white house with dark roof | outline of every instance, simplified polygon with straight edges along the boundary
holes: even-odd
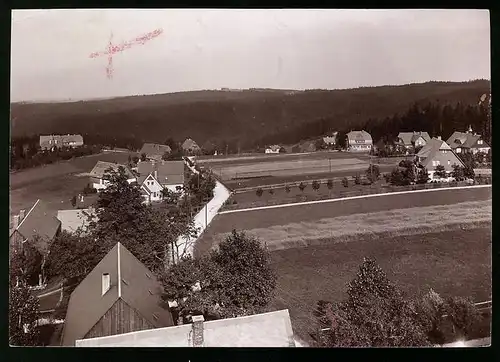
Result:
[[[347,146],[349,151],[354,152],[368,152],[372,149],[373,143],[372,137],[367,131],[362,130],[360,131],[350,131],[347,135]]]
[[[237,347],[297,347],[288,310],[281,310],[272,312],[240,317],[208,321],[204,320],[203,316],[192,316],[192,324],[186,324],[173,327],[161,328],[117,335],[107,337],[77,340],[76,347]]]
[[[265,148],[265,153],[268,154],[279,154],[282,149],[283,148],[279,145],[270,145]]]
[[[417,161],[421,166],[426,168],[429,174],[431,180],[449,181],[451,179],[449,178],[442,179],[435,176],[435,168],[440,165],[443,166],[446,173],[451,173],[453,170],[453,165],[458,165],[464,167],[464,163],[460,159],[454,152],[450,146],[440,138],[433,138],[417,153],[416,157]]]
[[[69,147],[71,148],[83,146],[84,142],[82,136],[78,134],[68,134],[66,135],[41,135],[39,140],[40,148],[43,150],[52,150],[56,148]]]
[[[162,190],[166,188],[172,192],[176,192],[183,187],[185,174],[184,161],[147,161],[139,162],[137,166],[137,171],[139,175],[137,181],[141,188],[144,198],[149,202],[162,200]]]
[[[467,132],[460,132],[456,131],[451,135],[447,141],[448,145],[458,154],[463,153],[470,153],[474,154],[478,153],[488,153],[490,150],[490,146],[483,140],[479,134],[473,132],[471,125]]]
[[[94,167],[88,175],[90,178],[90,182],[93,188],[99,191],[100,190],[104,189],[109,185],[109,181],[104,179],[104,175],[108,169],[112,169],[118,172],[119,168],[123,167],[127,176],[127,182],[131,183],[136,181],[136,178],[127,166],[122,165],[114,163],[102,161],[98,161]]]

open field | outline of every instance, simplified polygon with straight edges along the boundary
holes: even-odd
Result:
[[[408,235],[434,231],[441,231],[459,228],[470,228],[487,223],[491,223],[492,217],[492,203],[490,199],[485,201],[474,201],[448,205],[439,205],[406,209],[398,209],[320,219],[312,221],[292,222],[282,225],[277,225],[266,228],[255,228],[247,230],[248,234],[256,237],[266,242],[267,247],[271,250],[310,246],[315,243],[346,242],[351,241],[355,242],[360,235],[370,235],[374,238],[390,236]],[[227,237],[230,233],[221,233],[214,236],[214,246]]]
[[[10,175],[10,201],[11,213],[16,213],[21,209],[28,209],[35,203],[37,199],[41,199],[55,215],[58,209],[72,208],[70,201],[73,196],[82,190],[89,181],[87,177],[78,177],[74,175],[90,171],[99,160],[103,161],[123,163],[127,163],[129,153],[119,152],[106,152],[100,154],[87,156],[40,167],[15,172]]]
[[[233,229],[242,230],[261,229],[276,226],[287,225],[293,223],[314,222],[320,219],[392,210],[397,209],[406,209],[442,205],[451,205],[466,202],[491,200],[491,187],[475,188],[443,190],[438,190],[430,192],[413,192],[402,195],[398,194],[348,200],[340,200],[322,203],[253,210],[230,213],[222,213],[216,216],[205,232],[197,242],[195,249],[196,256],[203,254],[212,248],[215,235],[229,232]]]
[[[278,284],[273,305],[274,309],[289,308],[294,332],[307,341],[311,341],[309,333],[313,331],[316,322],[312,314],[318,300],[339,301],[345,296],[346,284],[353,279],[364,257],[374,257],[391,280],[410,296],[422,295],[432,288],[444,297],[453,296],[471,297],[474,301],[479,302],[491,299],[491,227],[485,227],[468,230],[457,230],[423,234],[373,239],[370,235],[358,237],[355,243],[331,243],[311,246],[307,248],[295,248],[271,252],[274,266],[278,274]]]

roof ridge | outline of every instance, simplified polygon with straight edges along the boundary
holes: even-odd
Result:
[[[40,199],[37,199],[37,201],[35,203],[25,216],[21,221],[15,230],[18,230],[19,228],[28,217],[32,211],[36,206],[39,203]]]

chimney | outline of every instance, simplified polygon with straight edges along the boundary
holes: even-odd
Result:
[[[441,136],[437,136],[437,139],[440,140],[441,140]]]
[[[18,227],[19,223],[19,215],[15,215],[14,217],[13,215],[13,229],[16,229]]]
[[[155,170],[154,173],[155,180],[156,178],[158,180],[157,170]]]
[[[23,209],[24,210],[20,210],[19,215],[19,222],[21,222],[25,217],[25,210]]]
[[[203,347],[203,327],[204,319],[203,315],[192,316],[192,327],[193,343],[193,347]]]
[[[83,203],[84,201],[84,195],[81,195],[80,193],[80,202]]]
[[[102,295],[105,295],[110,288],[110,277],[109,273],[103,273],[102,276]]]

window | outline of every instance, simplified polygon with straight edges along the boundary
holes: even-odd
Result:
[[[450,160],[447,161],[449,166],[450,164],[451,166],[451,161]]]
[[[432,161],[432,164],[434,167],[440,165],[440,161],[438,160],[436,161]]]
[[[478,143],[480,145],[484,144],[483,143],[483,140],[478,140],[477,144]]]
[[[52,144],[52,140],[49,140],[49,144]]]

